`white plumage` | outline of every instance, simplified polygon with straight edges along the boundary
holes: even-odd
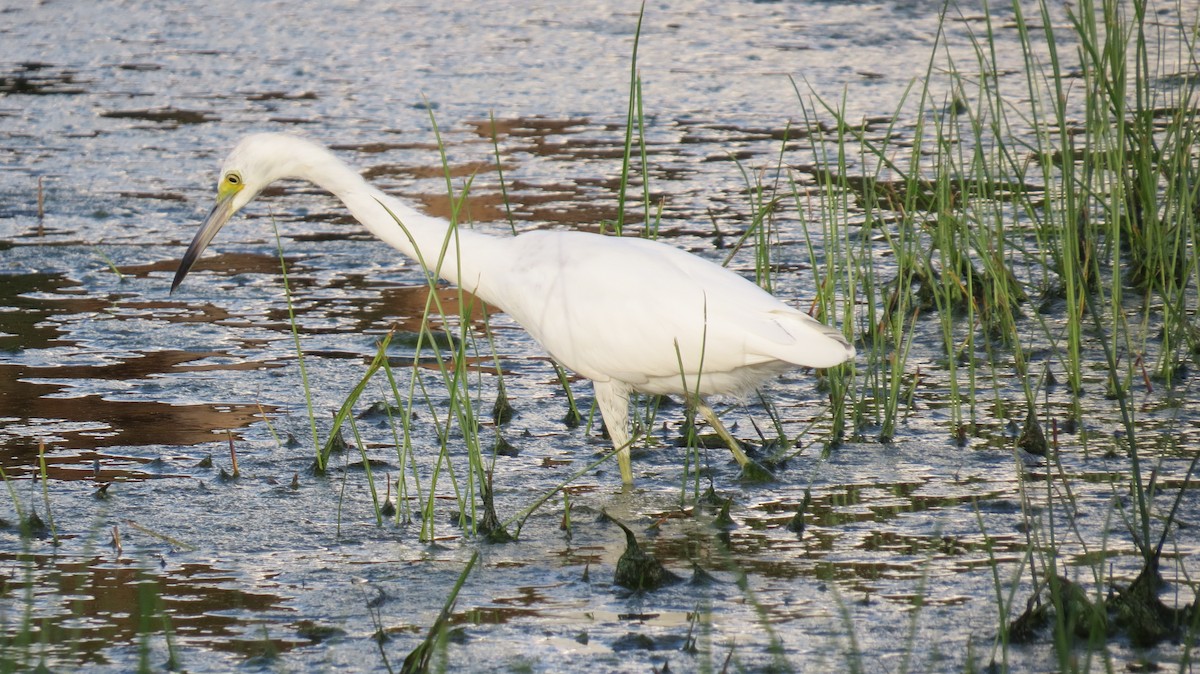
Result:
[[[376,189],[325,148],[301,138],[280,134],[256,134],[244,138],[225,160],[219,181],[217,203],[184,255],[171,289],[177,287],[200,254],[227,220],[271,182],[289,177],[311,181],[337,196],[370,232],[430,270],[440,267],[438,274],[512,316],[560,363],[593,382],[597,401],[617,452],[624,483],[633,481],[629,458],[628,399],[630,392],[684,395],[718,428],[743,467],[749,462],[703,400],[703,396],[750,391],[766,379],[794,367],[831,367],[854,357],[855,349],[841,333],[780,301],[740,275],[684,251],[656,241],[563,231],[538,231],[502,238],[460,228],[447,238],[448,222],[419,213],[407,204]]]

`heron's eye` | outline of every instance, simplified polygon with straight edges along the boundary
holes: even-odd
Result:
[[[232,186],[236,186],[241,184],[242,180],[240,174],[235,172],[231,172],[225,175],[225,179],[228,184]]]

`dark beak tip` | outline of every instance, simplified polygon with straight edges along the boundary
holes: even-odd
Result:
[[[169,291],[169,295],[174,293],[182,283],[187,274],[188,270],[185,266],[186,261],[183,261],[177,270],[172,281]]]
[[[236,210],[232,204],[232,194],[226,194],[220,198],[195,235],[180,261],[170,289],[170,294],[175,291],[203,253],[208,244]]]

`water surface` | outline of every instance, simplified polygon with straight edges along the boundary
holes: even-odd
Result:
[[[822,458],[829,400],[808,372],[786,375],[765,390],[802,449],[768,485],[746,486],[722,450],[700,455],[705,477],[684,486],[686,450],[674,446],[683,420],[679,407],[660,410],[649,449],[635,453],[636,489],[624,494],[609,463],[574,480],[568,501],[557,495],[527,520],[517,543],[490,546],[462,533],[452,486],[441,481],[432,543],[404,516],[419,504],[412,492],[398,502],[403,516],[378,524],[358,452],[335,455],[329,476],[312,476],[313,447],[272,225],[278,225],[320,429],[365,371],[382,336],[397,325],[396,372],[406,384],[428,291],[417,266],[363,232],[336,201],[307,184],[281,183],[231,222],[177,293],[167,294],[177,261],[211,203],[219,162],[240,136],[255,130],[290,131],[326,142],[373,182],[436,216],[450,214],[433,113],[456,191],[472,182],[465,213],[470,225],[494,233],[541,228],[597,229],[616,218],[636,4],[402,6],[386,2],[134,3],[8,7],[0,11],[0,460],[12,490],[0,503],[0,629],[11,635],[32,624],[32,645],[12,650],[59,670],[128,671],[145,656],[154,669],[174,660],[186,671],[388,669],[420,642],[471,554],[481,555],[452,612],[448,664],[454,671],[517,670],[680,671],[789,664],[798,671],[837,671],[859,656],[865,671],[948,671],[988,663],[999,622],[994,577],[1021,602],[1030,588],[1017,572],[1031,545],[1029,527],[1055,511],[1025,511],[1020,489],[1046,490],[1045,466],[1027,470],[1015,457],[1008,413],[982,404],[981,435],[962,447],[951,441],[945,400],[931,384],[892,443],[850,442]],[[910,135],[911,119],[891,117],[911,80],[924,71],[939,23],[927,3],[703,2],[686,9],[648,5],[639,46],[652,200],[662,204],[661,238],[720,261],[752,218],[747,176],[770,182],[779,163],[802,168],[819,160],[803,132],[810,87],[879,134]],[[495,460],[496,505],[502,518],[517,513],[607,451],[598,427],[564,425],[566,398],[544,353],[508,316],[490,317],[498,359],[482,354],[473,364],[473,388],[485,417],[496,394],[498,360],[516,417],[499,430],[518,452]],[[1132,581],[1139,559],[1113,505],[1122,498],[1128,463],[1105,455],[1118,419],[1094,417],[1062,458],[1073,485],[1071,520],[1086,524],[1058,542],[1065,573],[1085,575],[1098,554],[1115,580]],[[611,583],[625,537],[603,513],[622,519],[684,582],[650,594],[630,594]],[[778,293],[801,307],[811,302],[813,275],[801,215],[789,206],[778,213]],[[1196,423],[1148,393],[1137,404],[1162,411],[1161,484],[1179,490],[1195,447]],[[392,430],[375,415],[356,422],[380,488],[403,471]],[[422,371],[434,405],[410,423],[423,486],[429,483],[437,445],[432,417],[448,397],[431,362]],[[1197,537],[1184,528],[1171,540],[1164,572],[1173,582],[1196,574]],[[932,381],[942,377],[936,320],[920,327],[910,365]],[[943,27],[954,55],[970,55],[968,35],[984,28],[980,7],[966,7]],[[1054,671],[1053,651],[1043,643],[1013,648],[1009,663],[1023,671]],[[738,436],[752,440],[770,421],[751,400],[727,410]],[[1118,640],[1107,651],[1118,666],[1141,660],[1178,661],[1179,644],[1140,653]],[[732,504],[730,526],[693,496],[710,485]],[[803,536],[786,529],[808,489],[811,494]],[[18,522],[33,511],[46,525],[23,538]],[[1016,38],[1009,14],[992,15],[1001,38]],[[390,397],[376,380],[357,409]],[[645,220],[635,180],[630,226]],[[577,380],[571,388],[586,412],[591,388]],[[731,265],[752,275],[753,253],[747,249]],[[499,149],[506,190],[501,192],[492,138]],[[1021,70],[1015,47],[1000,65]],[[234,444],[241,477],[230,479]],[[1018,399],[1016,381],[997,398]],[[813,176],[794,172],[805,194]],[[450,312],[459,295],[442,288]],[[1061,390],[1047,404],[1068,408]]]

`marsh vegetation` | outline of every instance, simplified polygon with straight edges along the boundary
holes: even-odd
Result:
[[[396,47],[356,42],[344,7],[230,33],[210,54],[178,35],[169,15],[108,12],[114,34],[134,34],[124,21],[163,22],[166,47],[123,41],[84,44],[91,60],[56,56],[20,29],[3,50],[0,97],[14,130],[0,134],[16,168],[0,176],[0,467],[7,495],[0,541],[0,669],[405,669],[552,671],[584,660],[598,670],[955,671],[1191,671],[1196,634],[1197,390],[1200,175],[1196,9],[1178,4],[1104,3],[949,6],[936,18],[903,6],[721,5],[668,16],[585,7],[563,26],[534,11],[499,7],[491,33],[449,56],[422,37],[463,31],[467,15],[408,15]],[[369,180],[463,226],[497,232],[568,226],[663,239],[733,268],[844,331],[860,349],[856,361],[824,372],[797,372],[718,412],[775,480],[747,484],[704,425],[668,399],[636,400],[635,488],[624,492],[585,382],[560,369],[510,320],[367,238],[332,199],[307,186],[283,185],[265,207],[245,214],[176,296],[165,296],[176,258],[206,203],[217,160],[248,125],[298,126],[362,166]],[[236,95],[198,96],[245,64],[233,46],[304,34],[314,20],[328,27],[337,58],[310,42],[269,52]],[[547,45],[500,89],[483,86],[513,41]],[[395,73],[411,74],[432,96],[389,93]],[[19,25],[46,26],[54,19],[30,8]],[[353,82],[344,78],[324,57],[355,63]],[[52,98],[88,118],[53,112]]]

